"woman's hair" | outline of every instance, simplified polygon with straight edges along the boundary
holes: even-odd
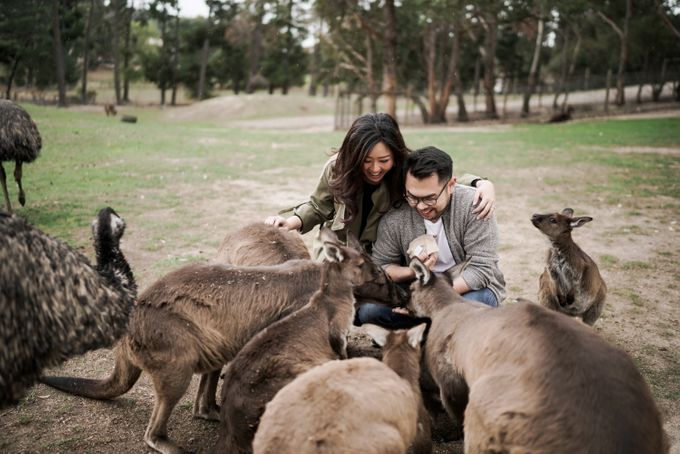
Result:
[[[337,151],[337,157],[333,171],[333,176],[329,184],[332,194],[337,201],[345,204],[346,209],[344,222],[350,222],[354,217],[357,211],[357,199],[358,193],[364,182],[362,171],[362,166],[366,157],[376,144],[382,142],[389,148],[393,155],[393,167],[384,177],[392,204],[397,203],[403,199],[403,165],[410,151],[405,143],[396,120],[387,113],[368,113],[357,118],[352,124],[345,137],[341,146]]]

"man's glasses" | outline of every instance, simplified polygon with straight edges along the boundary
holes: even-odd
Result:
[[[437,202],[439,198],[444,191],[447,186],[450,178],[444,185],[440,192],[435,196],[418,197],[414,196],[407,192],[404,193],[404,197],[409,204],[410,205],[416,207],[420,202],[427,206],[434,206]]]

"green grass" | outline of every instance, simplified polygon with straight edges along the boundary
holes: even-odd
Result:
[[[29,105],[25,105],[42,133],[44,146],[39,160],[24,167],[24,182],[28,202],[26,208],[16,210],[44,230],[79,247],[88,247],[88,224],[99,208],[110,205],[131,219],[151,210],[177,210],[177,218],[196,215],[186,205],[184,190],[197,194],[235,179],[277,186],[278,182],[314,181],[330,149],[339,145],[343,136],[342,132],[329,133],[228,129],[197,123],[165,122],[158,109],[130,108],[129,112],[139,116],[139,123],[132,125],[104,115]],[[404,130],[410,148],[433,144],[451,153],[457,173],[469,171],[488,176],[500,183],[517,184],[533,192],[532,182],[506,176],[506,170],[545,167],[565,169],[564,176],[546,178],[546,184],[561,187],[565,201],[574,193],[599,191],[614,202],[629,193],[648,198],[653,205],[659,193],[680,200],[680,159],[676,156],[651,153],[616,153],[605,148],[619,146],[679,146],[680,118],[667,119],[608,121],[559,125],[522,125],[486,133],[430,129]],[[180,230],[179,225],[152,219],[144,228],[153,233],[153,238],[161,238]],[[254,197],[252,190],[245,189],[224,194],[225,199],[247,202]],[[590,178],[574,181],[569,168],[575,165],[587,170]],[[150,250],[158,247],[155,239],[146,244]],[[11,198],[16,201],[15,188],[10,184]],[[262,207],[262,202],[252,201],[253,206]]]

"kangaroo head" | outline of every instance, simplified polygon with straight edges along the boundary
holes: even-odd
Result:
[[[468,263],[467,261],[453,267],[444,273],[434,273],[415,256],[409,263],[409,267],[413,269],[416,275],[416,280],[410,285],[411,295],[408,308],[417,315],[423,317],[430,317],[429,302],[444,298],[452,301],[456,299],[456,293],[453,289],[452,283],[454,278],[458,276],[464,270]]]
[[[387,286],[387,278],[384,272],[377,266],[373,263],[368,255],[364,253],[358,241],[350,234],[348,234],[348,246],[342,244],[331,230],[327,228],[322,228],[320,234],[327,262],[334,262],[339,264],[342,276],[355,287],[359,287],[369,282],[379,286]]]
[[[421,345],[427,325],[426,323],[422,323],[407,330],[389,330],[380,326],[371,324],[365,324],[361,326],[364,330],[379,346],[383,347],[385,351],[400,348],[407,348],[419,350]]]
[[[534,226],[551,239],[555,239],[566,234],[570,234],[573,228],[579,227],[594,219],[588,216],[574,217],[572,208],[565,208],[561,213],[535,214],[530,218]]]

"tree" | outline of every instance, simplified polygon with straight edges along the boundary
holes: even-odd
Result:
[[[62,107],[66,107],[66,91],[65,68],[64,53],[61,35],[61,24],[59,2],[58,0],[52,0],[52,28],[55,60],[56,66],[56,72],[58,87],[58,106]]]
[[[632,12],[632,0],[625,0],[625,13],[623,19],[623,23],[620,27],[613,17],[604,12],[602,8],[594,8],[595,14],[608,24],[618,36],[620,44],[619,51],[619,59],[617,77],[617,92],[615,101],[617,105],[625,105],[625,74],[626,64],[628,57],[628,47],[629,25]]]

